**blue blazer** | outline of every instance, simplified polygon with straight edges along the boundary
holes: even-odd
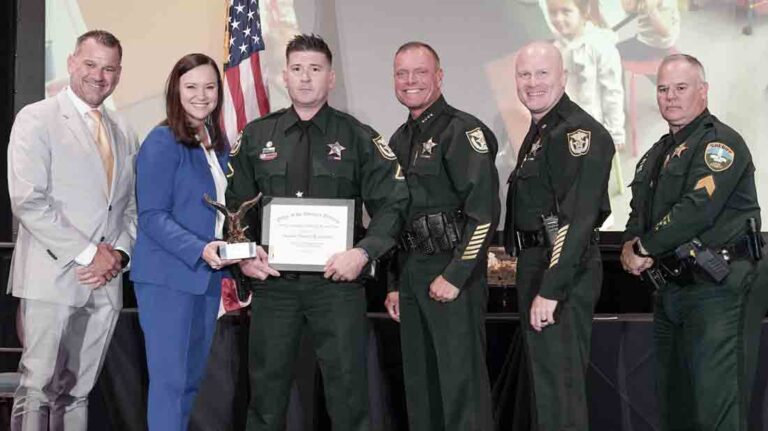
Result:
[[[225,271],[213,271],[201,257],[204,246],[214,239],[216,211],[202,199],[206,193],[212,198],[216,197],[215,184],[205,155],[201,147],[190,148],[177,141],[171,130],[166,126],[159,126],[151,131],[141,146],[136,160],[136,191],[138,215],[138,232],[131,263],[131,280],[140,283],[150,283],[193,294],[204,294],[214,276],[218,280],[217,287]],[[229,157],[229,150],[216,156],[225,173]]]

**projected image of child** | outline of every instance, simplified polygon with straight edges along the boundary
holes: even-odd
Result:
[[[623,61],[641,61],[664,58],[675,44],[680,34],[680,12],[678,7],[677,0],[621,0],[621,4],[625,12],[630,16],[636,15],[637,25],[637,34],[633,37],[620,42],[617,46]]]
[[[617,37],[612,31],[601,26],[602,21],[591,5],[592,0],[547,0],[547,12],[556,36],[555,45],[560,49],[568,75],[566,91],[570,98],[605,126],[611,135],[615,145],[620,146],[625,142],[624,92],[622,82],[622,71],[619,53],[615,45]]]

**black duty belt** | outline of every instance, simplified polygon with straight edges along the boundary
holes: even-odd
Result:
[[[456,210],[451,212],[441,212],[419,216],[408,222],[400,238],[400,247],[407,252],[415,251],[425,255],[432,255],[436,253],[452,251],[455,246],[461,242],[461,235],[463,228],[464,217],[461,211]]]
[[[750,250],[749,241],[747,237],[744,237],[734,244],[721,247],[715,249],[726,261],[730,261],[744,259],[754,259]]]
[[[515,233],[518,249],[521,250],[537,247],[546,247],[548,246],[544,229],[536,231],[522,231],[516,230]],[[599,230],[595,229],[590,240],[593,244],[597,244],[599,241]]]
[[[677,284],[686,285],[695,282],[694,274],[702,274],[702,270],[690,259],[681,259],[674,254],[669,254],[664,256],[657,258],[654,267],[650,270],[656,274],[649,274],[655,277],[662,281],[671,280],[675,280]],[[734,261],[747,259],[752,261],[756,260],[750,249],[748,237],[744,237],[733,244],[710,248],[709,249],[723,257],[723,259],[729,263]]]

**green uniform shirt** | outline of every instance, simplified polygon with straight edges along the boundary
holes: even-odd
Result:
[[[393,247],[402,224],[401,215],[408,200],[407,189],[403,181],[396,178],[398,166],[394,156],[378,133],[349,115],[325,105],[312,119],[308,129],[310,149],[309,189],[302,192],[302,197],[355,199],[355,231],[362,231],[362,203],[371,217],[366,233],[355,246],[365,249],[371,259],[377,258]],[[301,136],[300,119],[293,108],[287,108],[258,119],[248,124],[234,148],[230,163],[229,184],[226,196],[227,206],[236,209],[243,202],[254,197],[260,192],[269,197],[296,197],[287,190],[290,182],[287,177],[288,160],[293,160],[299,151],[306,148],[300,147]],[[256,211],[251,211],[247,220],[248,226],[260,226]],[[249,235],[258,242],[257,229],[248,229]]]
[[[511,253],[515,251],[514,230],[525,231],[540,231],[542,227],[542,216],[556,214],[560,223],[548,270],[545,271],[539,293],[543,297],[556,300],[567,299],[569,288],[581,269],[582,257],[590,242],[595,228],[599,227],[610,213],[610,204],[607,190],[612,158],[615,152],[613,141],[605,128],[564,94],[555,106],[536,124],[532,123],[518,156],[517,166],[510,176],[505,223],[505,246]]]
[[[700,239],[704,245],[714,247],[731,244],[746,233],[748,217],[755,217],[760,228],[760,213],[754,179],[755,168],[748,148],[741,136],[706,110],[677,133],[664,135],[638,162],[632,184],[631,212],[624,235],[624,241],[639,237],[644,248],[653,256],[661,256],[673,252],[675,248],[695,238]]]
[[[500,211],[500,204],[498,196],[498,174],[494,163],[498,147],[494,134],[478,119],[447,104],[442,96],[415,120],[410,117],[392,136],[389,145],[396,155],[403,169],[411,199],[405,214],[406,226],[409,221],[422,215],[442,212],[453,213],[458,210],[462,211],[466,219],[459,244],[454,248],[452,259],[442,273],[444,278],[458,288],[462,288],[480,261],[485,265],[488,246],[496,229]]]

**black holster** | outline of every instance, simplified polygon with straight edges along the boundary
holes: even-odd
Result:
[[[451,251],[461,240],[461,229],[463,226],[463,217],[459,211],[453,214],[442,212],[424,215],[417,217],[407,224],[406,228],[401,236],[400,247],[407,251],[417,251],[425,255],[432,255],[439,252]]]

